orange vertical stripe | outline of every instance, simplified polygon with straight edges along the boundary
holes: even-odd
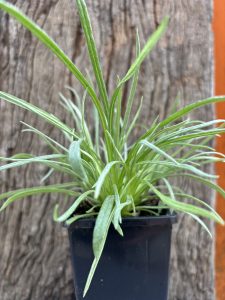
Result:
[[[213,22],[214,36],[215,66],[215,95],[225,95],[225,0],[214,0],[214,18]],[[218,225],[216,227],[216,288],[217,300],[225,300],[225,227]],[[216,172],[220,177],[218,180],[219,185],[225,190],[225,165],[222,163],[216,163]],[[225,200],[219,195],[217,195],[216,200],[217,200],[216,205],[217,210],[221,216],[225,219]],[[216,114],[217,118],[221,119],[225,119],[225,103],[220,103],[216,105]],[[217,151],[225,153],[225,137],[224,134],[221,138],[217,138],[216,145]]]

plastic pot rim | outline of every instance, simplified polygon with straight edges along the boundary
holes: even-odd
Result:
[[[174,211],[173,213],[168,213],[164,215],[158,216],[144,216],[126,217],[122,218],[122,222],[121,226],[124,227],[140,227],[157,226],[171,225],[177,222],[177,215]],[[69,230],[75,228],[94,228],[95,222],[96,222],[96,218],[91,217],[93,218],[83,218],[76,221],[69,225],[65,223],[64,222],[64,227],[65,227]]]

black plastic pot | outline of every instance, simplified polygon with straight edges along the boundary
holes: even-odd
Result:
[[[122,225],[124,237],[120,236],[113,227],[110,228],[105,247],[90,288],[84,300],[167,300],[169,260],[170,256],[171,233],[172,225],[176,220],[176,215],[166,215],[157,217],[149,217],[125,218]],[[93,260],[92,243],[92,237],[95,220],[85,219],[72,223],[68,228],[74,276],[76,300],[81,300],[86,280]]]

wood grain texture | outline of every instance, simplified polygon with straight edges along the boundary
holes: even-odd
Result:
[[[124,74],[134,55],[135,28],[139,30],[141,41],[146,40],[149,34],[156,28],[163,16],[167,15],[171,16],[170,29],[143,65],[136,106],[138,106],[142,94],[145,100],[141,122],[148,124],[159,114],[161,119],[166,116],[179,92],[183,104],[212,95],[212,65],[211,0],[168,1],[160,0],[123,0],[119,1],[105,0],[86,0],[90,12],[98,47],[104,68],[104,75],[107,81],[107,87],[110,93],[116,82],[116,75]],[[1,245],[0,268],[0,288],[1,300],[63,300],[74,300],[66,230],[54,224],[51,217],[54,204],[58,201],[64,206],[64,200],[45,196],[40,199],[26,199],[15,204],[0,215],[0,235]],[[70,85],[81,91],[80,87],[60,62],[23,28],[0,11],[0,89],[21,97],[59,116],[64,121],[71,122],[58,104],[58,92],[66,92],[64,85]],[[180,216],[178,225],[174,226],[171,267],[170,300],[214,300],[213,243],[194,221],[187,217]],[[89,65],[75,5],[73,0],[42,0],[38,1],[14,0],[15,4],[33,19],[55,39],[82,70],[89,69]],[[31,114],[0,101],[0,133],[1,155],[11,155],[18,152],[32,152],[36,154],[46,153],[47,149],[38,138],[21,132],[22,125],[18,121],[23,120],[54,136],[63,142],[63,136]],[[1,190],[39,184],[40,177],[47,171],[42,167],[27,166],[15,172],[7,171],[1,175]],[[213,203],[214,196],[206,189],[195,183],[180,179],[180,183],[189,191],[203,199],[209,203]],[[213,107],[208,107],[198,111],[195,115],[205,120],[213,117]],[[57,182],[63,178],[56,178]],[[208,222],[212,230],[212,224]]]

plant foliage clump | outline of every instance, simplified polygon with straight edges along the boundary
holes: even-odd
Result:
[[[1,161],[8,162],[0,167],[0,171],[33,163],[43,164],[49,167],[49,171],[41,182],[56,172],[66,173],[72,180],[65,183],[50,185],[45,185],[6,192],[0,195],[0,199],[4,201],[1,207],[1,211],[13,202],[28,196],[46,193],[61,193],[73,199],[71,206],[63,214],[59,215],[59,204],[54,208],[54,220],[58,222],[65,222],[69,224],[81,218],[97,217],[93,235],[93,249],[95,258],[89,274],[84,292],[84,296],[90,285],[94,273],[103,250],[110,224],[123,236],[122,219],[129,216],[152,215],[159,216],[167,211],[183,212],[190,215],[201,224],[206,231],[210,234],[209,230],[200,217],[205,217],[223,224],[221,217],[207,204],[202,200],[187,193],[173,184],[173,177],[185,176],[207,186],[225,196],[225,191],[213,182],[216,177],[203,171],[200,167],[206,164],[217,161],[224,161],[224,155],[215,151],[207,142],[215,136],[225,132],[224,125],[224,120],[215,120],[206,122],[184,118],[191,111],[208,104],[224,101],[223,97],[208,98],[191,104],[171,114],[166,119],[159,121],[157,117],[152,125],[134,141],[130,143],[130,136],[137,123],[141,108],[141,101],[135,116],[131,116],[132,106],[134,102],[140,67],[145,58],[151,51],[165,31],[169,22],[166,16],[141,50],[138,34],[136,41],[136,58],[124,76],[119,80],[111,97],[109,97],[103,77],[87,9],[84,0],[76,0],[77,6],[96,83],[96,89],[89,78],[80,71],[57,44],[37,25],[14,6],[5,1],[0,0],[0,8],[15,18],[57,56],[78,80],[84,89],[84,97],[79,97],[74,89],[70,88],[76,99],[75,103],[61,95],[61,103],[64,108],[73,118],[75,124],[74,128],[69,127],[55,116],[28,102],[4,92],[0,92],[0,98],[35,114],[61,131],[69,141],[70,147],[66,147],[33,126],[23,123],[26,127],[25,131],[33,132],[46,142],[52,150],[52,154],[37,156],[27,153],[17,154],[8,158],[1,157]],[[91,135],[85,116],[85,103],[86,99],[92,102],[95,119],[95,134]],[[124,115],[121,108],[124,87],[128,81],[131,81]],[[185,203],[183,199],[188,199],[196,204]]]

